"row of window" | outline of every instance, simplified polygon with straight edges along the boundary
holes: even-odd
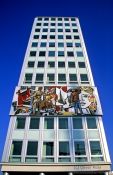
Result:
[[[50,26],[48,25],[52,26],[56,26],[54,27],[59,26],[63,26],[63,24],[62,22],[58,23],[53,22],[51,23],[46,22],[42,23],[41,22],[37,22],[36,25],[37,26],[43,26],[41,25],[46,26]],[[72,28],[73,27],[77,26],[77,24],[72,22],[72,23],[67,22],[65,23],[64,24],[66,26],[71,26],[72,24]]]
[[[41,81],[41,84],[44,80],[44,74],[42,73],[37,73],[36,76],[35,82],[40,83]],[[24,78],[25,82],[26,83],[31,83],[32,82],[33,74],[31,73],[26,73],[25,76],[25,80]],[[59,83],[63,83],[66,82],[66,74],[63,74],[59,73],[58,76],[58,81]],[[88,82],[88,78],[87,74],[80,74],[80,78],[81,82]],[[48,73],[47,76],[47,80],[50,81],[55,81],[55,74],[52,73]],[[69,74],[69,77],[70,81],[77,81],[77,75],[75,74]]]
[[[59,57],[63,57],[66,56],[64,51],[58,51],[58,53],[54,51],[49,51],[48,53],[48,57],[55,57],[55,56],[57,53]],[[76,55],[75,55],[73,51],[67,51],[67,57],[72,57],[76,56],[77,54],[77,57],[83,57],[83,52],[79,51],[76,52]],[[40,51],[39,54],[40,57],[45,57],[47,53],[46,51]],[[30,56],[32,57],[36,56],[36,53],[38,52],[34,51],[30,51]]]
[[[37,67],[40,68],[44,68],[45,64],[45,62],[43,61],[38,61]],[[48,61],[48,68],[54,68],[55,66],[55,62],[53,61]],[[34,66],[35,62],[33,61],[28,61],[28,63],[27,67],[30,68],[34,68]],[[58,64],[58,68],[64,68],[65,66],[65,62],[63,61],[59,61]],[[68,68],[75,68],[75,63],[73,60],[72,62],[68,62]],[[81,68],[86,68],[85,62],[78,62],[78,67]]]
[[[41,39],[47,39],[49,36],[49,39],[64,39],[64,35],[43,35],[42,34]],[[65,39],[70,39],[68,40],[72,39],[72,35],[67,35],[66,34]],[[39,35],[35,35],[34,34],[33,39],[39,39]],[[80,39],[79,35],[74,35],[73,38],[76,39]]]
[[[72,29],[66,28],[64,29],[66,30],[64,30],[61,28],[55,29],[57,28],[53,28],[47,29],[49,28],[44,28],[43,27],[42,32],[48,32],[49,31],[53,33],[54,32],[61,32],[62,34],[63,31],[66,32],[71,32],[72,31],[73,33],[77,33],[78,31],[78,29],[74,29],[70,30]],[[41,30],[41,28],[37,28],[36,27],[35,32],[40,32]]]
[[[51,161],[53,161],[54,161],[54,155],[55,149],[54,142],[45,142],[44,140],[42,148],[42,162],[43,160],[50,161],[46,158],[52,158]],[[87,161],[86,150],[85,142],[83,141],[74,141],[74,156],[77,158],[82,158],[82,161]],[[70,156],[70,146],[68,141],[61,141],[60,140],[58,149],[59,154],[59,158],[65,158],[61,161],[69,161],[70,161],[70,157],[67,156]],[[29,161],[29,158],[37,158],[38,150],[38,142],[36,141],[28,141],[26,153],[26,161]],[[98,141],[89,141],[90,148],[90,152],[91,156],[96,156],[98,157],[97,158],[101,158],[98,156],[102,156],[102,150],[101,152],[100,142]],[[13,141],[11,150],[10,157],[15,156],[21,156],[22,148],[22,141]],[[78,161],[81,161],[81,159],[78,159]],[[59,163],[60,161],[62,160],[61,159],[59,159]],[[76,158],[75,162],[77,160]],[[96,157],[92,157],[95,158],[96,158]]]
[[[34,117],[30,118],[29,130],[30,129],[39,129],[40,119],[41,118]],[[69,129],[69,127],[68,118],[59,118],[58,121],[58,129]],[[83,129],[83,125],[82,118],[74,118],[73,116],[72,123],[73,129]],[[44,118],[44,129],[54,129],[54,118]],[[26,118],[25,117],[23,118],[18,117],[16,120],[16,129],[24,129],[25,127]],[[86,119],[87,123],[87,129],[97,129],[96,119],[94,118],[88,118]]]
[[[66,45],[66,47],[72,47],[81,48],[81,44],[76,42],[74,45],[72,42],[67,42]],[[56,42],[49,42],[49,47],[52,48],[50,47],[55,48],[53,47],[57,46],[55,43]],[[47,47],[47,42],[41,42],[40,45],[40,47],[44,47],[42,48]],[[62,42],[58,42],[58,47],[59,48],[60,48],[64,47],[64,43]],[[33,42],[32,45],[32,47],[38,47],[38,42]]]
[[[72,17],[71,18],[63,17],[43,17],[45,18],[41,17],[36,18],[38,19],[36,20],[41,21],[44,19],[44,21],[50,21],[48,20],[54,21],[58,20],[59,21],[63,21],[61,20],[68,21],[69,21],[69,19],[72,21],[76,21],[76,19]]]

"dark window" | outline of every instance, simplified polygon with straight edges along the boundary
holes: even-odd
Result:
[[[65,62],[58,62],[58,67],[61,68],[65,67]]]
[[[51,21],[55,21],[56,19],[55,18],[51,18]]]
[[[32,45],[32,47],[37,47],[38,45],[38,43],[37,42],[33,42]]]
[[[75,43],[76,48],[77,47],[81,47],[81,43]]]
[[[82,120],[82,118],[73,118],[73,129],[83,129]]]
[[[35,32],[40,32],[40,29],[35,29]]]
[[[70,81],[77,81],[77,75],[75,74],[69,74],[69,77]]]
[[[59,129],[68,129],[68,118],[59,118]]]
[[[36,56],[36,51],[30,51],[30,56]]]
[[[37,68],[38,67],[44,67],[45,63],[44,61],[39,61],[38,64]]]
[[[37,155],[38,143],[37,141],[28,141],[27,150],[27,155],[29,155],[33,156]]]
[[[40,45],[40,47],[46,47],[46,42],[42,42]]]
[[[73,47],[73,44],[71,43],[66,43],[67,45],[67,47]]]
[[[58,23],[58,26],[62,26],[62,23]]]
[[[76,32],[74,33],[78,32],[78,29],[73,29],[73,32]]]
[[[17,118],[16,121],[16,129],[24,129],[25,127],[25,118]]]
[[[76,19],[75,18],[71,18],[71,21],[76,21]]]
[[[75,53],[77,53],[77,57],[83,57],[83,52],[79,51],[77,52]]]
[[[84,141],[77,141],[74,143],[75,149],[75,155],[79,156],[82,155],[86,155],[85,146],[85,145]]]
[[[58,32],[63,32],[63,29],[58,29]]]
[[[49,82],[54,81],[55,77],[55,75],[51,73],[49,74],[47,74],[47,81]]]
[[[32,76],[34,75],[30,73],[26,73],[25,76],[25,81],[27,82],[31,82],[32,80]]]
[[[55,39],[55,35],[50,35],[50,39]]]
[[[75,68],[75,62],[68,62],[68,67],[71,68]]]
[[[87,128],[90,129],[97,129],[96,120],[95,118],[87,118]]]
[[[34,63],[36,62],[33,61],[29,61],[28,63],[28,67],[31,68],[35,67],[34,66]]]
[[[55,56],[55,51],[49,51],[49,52],[48,56],[53,57]]]
[[[47,39],[47,35],[42,35],[42,39]]]
[[[42,21],[42,17],[41,19],[39,16],[38,21]]]
[[[87,74],[80,74],[81,81],[88,81],[88,77]]]
[[[69,57],[73,57],[74,55],[74,53],[72,52],[67,52],[67,56]]]
[[[34,39],[39,39],[39,35],[34,35]]]
[[[49,61],[48,63],[48,67],[53,68],[51,67],[55,67],[55,62]]]
[[[78,62],[79,68],[85,68],[86,66],[85,67],[85,62]]]
[[[72,23],[72,26],[77,26],[76,23]]]
[[[59,155],[61,156],[65,156],[70,155],[69,146],[69,142],[59,142]]]
[[[55,26],[55,23],[52,23],[49,25],[54,26]]]
[[[65,23],[65,26],[70,26],[70,24],[69,23]]]
[[[58,81],[66,81],[66,75],[64,74],[58,74]]]
[[[41,23],[37,23],[36,26],[41,26]]]
[[[44,28],[43,31],[44,32],[48,32],[48,29]]]
[[[58,21],[62,21],[62,18],[58,18]]]
[[[22,141],[13,141],[12,144],[11,151],[11,155],[18,155],[16,156],[21,155],[22,147]]]
[[[59,41],[58,46],[59,47],[64,47],[64,43],[60,43]]]
[[[31,118],[30,121],[30,125],[29,129],[39,129],[39,118]]]
[[[100,144],[100,142],[98,141],[90,141],[90,147],[92,156],[93,155],[102,155]]]
[[[55,47],[55,43],[54,42],[50,42],[49,45],[49,47]]]
[[[54,129],[54,118],[45,118],[44,121],[44,129]]]
[[[70,29],[65,29],[65,32],[70,32]]]
[[[47,17],[43,19],[46,21],[48,21],[50,19]]]
[[[47,26],[48,26],[48,23],[45,23],[42,25]]]
[[[42,82],[43,81],[43,77],[44,75],[40,73],[41,74],[36,74],[36,81],[41,81]]]
[[[69,18],[64,18],[64,21],[69,21]]]
[[[74,39],[80,39],[80,38],[77,34],[77,37],[75,34]]]
[[[43,145],[43,155],[46,156],[52,156],[54,153],[54,146],[53,142],[44,142]]]
[[[55,32],[55,29],[50,29],[50,32]]]
[[[40,51],[39,54],[39,56],[45,56],[46,52],[44,51]]]
[[[58,35],[58,39],[63,39],[63,35]]]
[[[71,39],[71,36],[70,35],[66,35],[66,39]]]
[[[58,56],[60,57],[64,56],[64,51],[58,51]]]

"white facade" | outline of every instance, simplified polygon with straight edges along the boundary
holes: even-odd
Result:
[[[51,172],[79,173],[83,173],[85,174],[94,172],[106,174],[110,171],[110,165],[111,163],[102,121],[102,114],[98,115],[53,116],[47,116],[13,115],[10,112],[10,120],[8,132],[2,160],[2,171],[11,174],[11,172],[30,172],[43,173],[47,174]],[[24,87],[37,86],[66,86],[77,87],[82,86],[91,87],[95,86],[92,74],[86,49],[80,26],[78,18],[72,17],[37,17],[34,21],[32,29],[21,72],[18,86],[24,88]]]

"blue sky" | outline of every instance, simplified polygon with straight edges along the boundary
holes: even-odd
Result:
[[[81,25],[87,49],[94,78],[95,83],[98,88],[104,114],[103,119],[109,149],[112,161],[113,161],[113,97],[113,0],[71,0],[67,1],[61,0],[53,0],[55,1],[47,0],[1,0],[0,3],[0,67],[0,77],[1,81],[0,86],[0,158],[1,160],[2,153],[7,131],[9,120],[9,116],[8,116],[13,95],[16,84],[17,85],[24,56],[32,25],[34,17],[39,16],[75,16],[79,18]]]

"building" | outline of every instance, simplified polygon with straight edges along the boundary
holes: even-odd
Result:
[[[111,164],[102,119],[102,111],[97,89],[95,86],[87,53],[78,18],[72,17],[37,17],[34,21],[20,76],[19,82],[15,90],[14,97],[11,106],[9,127],[3,154],[2,163],[2,171],[5,175],[26,174],[43,174],[48,175],[53,173],[56,174],[61,173],[62,175],[87,174],[106,175],[109,173]]]

